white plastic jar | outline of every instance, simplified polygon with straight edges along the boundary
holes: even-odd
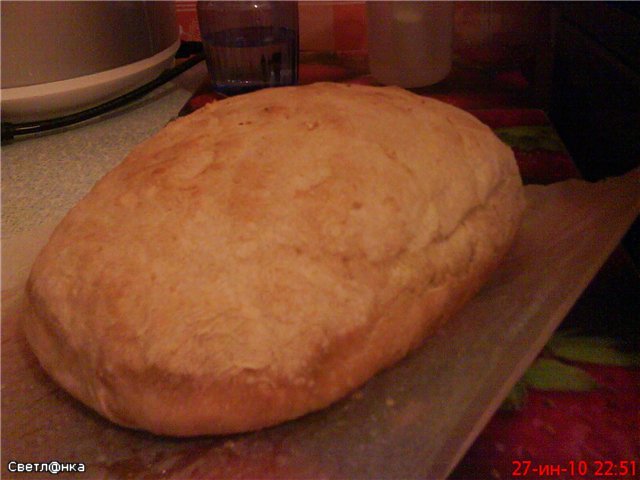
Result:
[[[367,4],[369,66],[371,72],[375,79],[384,84],[411,88],[431,85],[444,79],[450,73],[452,62],[453,9],[453,2],[427,1],[374,1]]]

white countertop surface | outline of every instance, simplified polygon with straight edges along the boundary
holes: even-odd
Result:
[[[60,220],[64,215],[100,178],[121,161],[133,147],[155,133],[174,117],[206,77],[206,65],[202,62],[190,70],[133,104],[85,123],[39,136],[19,137],[12,143],[1,147],[2,225],[2,240],[47,223]]]

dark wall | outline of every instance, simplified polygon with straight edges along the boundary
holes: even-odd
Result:
[[[553,121],[585,178],[592,180],[625,172],[640,164],[640,20],[638,5],[631,1],[629,5],[606,2],[578,2],[560,5],[555,37],[555,58],[551,93],[550,114]]]

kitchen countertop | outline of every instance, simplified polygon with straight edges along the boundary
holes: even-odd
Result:
[[[59,221],[75,203],[90,190],[93,184],[123,159],[132,147],[149,137],[177,115],[181,108],[199,86],[206,73],[206,64],[203,62],[142,99],[128,106],[79,125],[37,136],[19,138],[10,144],[2,146],[2,238],[4,239],[34,228],[46,222]]]

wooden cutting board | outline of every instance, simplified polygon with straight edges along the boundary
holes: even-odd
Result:
[[[477,297],[418,350],[392,368],[380,373],[354,394],[327,409],[277,427],[250,434],[189,439],[164,438],[121,428],[96,415],[53,384],[39,367],[19,328],[24,280],[36,251],[47,240],[49,227],[3,241],[2,370],[2,478],[41,478],[49,474],[8,473],[7,464],[12,460],[24,462],[85,462],[85,473],[64,473],[64,478],[188,479],[192,478],[444,478],[450,472],[604,262],[640,210],[640,172],[599,184],[572,181],[546,186],[527,186],[528,209],[518,239],[505,262]]]

